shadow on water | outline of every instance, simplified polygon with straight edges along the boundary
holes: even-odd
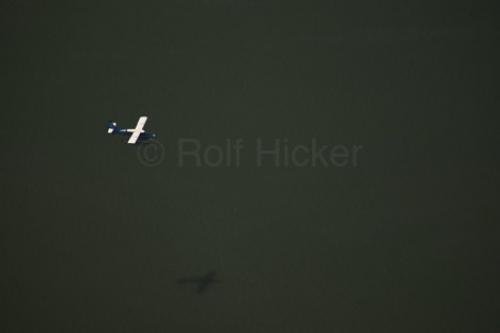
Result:
[[[201,276],[192,276],[184,277],[177,279],[177,283],[180,284],[191,284],[196,285],[196,290],[197,294],[201,294],[205,292],[211,284],[216,283],[220,283],[221,281],[215,278],[216,272],[217,271],[211,271],[206,274]]]

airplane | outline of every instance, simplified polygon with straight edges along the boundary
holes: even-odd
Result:
[[[210,271],[210,272],[203,276],[181,278],[177,280],[177,283],[182,284],[192,283],[197,284],[197,288],[196,290],[198,294],[205,292],[209,285],[213,283],[218,283],[222,281],[215,279],[216,272],[214,271]]]
[[[107,133],[109,134],[125,136],[129,136],[127,143],[132,144],[141,143],[155,139],[157,135],[153,133],[144,131],[143,128],[147,120],[147,116],[141,116],[138,121],[135,128],[125,129],[127,128],[122,128],[118,127],[116,122],[111,122],[113,121],[108,122],[107,127]]]

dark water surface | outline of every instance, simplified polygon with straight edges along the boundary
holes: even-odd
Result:
[[[279,3],[251,0],[128,1],[63,3],[13,0],[1,5],[2,66],[0,128],[2,155],[0,240],[1,332],[493,332],[498,322],[498,219],[498,122],[499,32],[492,6],[436,2]],[[276,168],[269,162],[257,168],[254,154],[257,137],[270,147],[276,138],[291,147],[316,141],[326,145],[362,146],[356,165]],[[196,138],[204,148],[241,137],[244,146],[240,166],[196,167],[192,162],[181,168],[176,164],[178,138]],[[150,117],[145,129],[157,132],[166,152],[159,166],[148,167],[138,159],[136,148],[106,134],[105,124],[110,119],[131,127],[143,113]],[[195,286],[175,282],[214,271],[219,281],[198,294]]]

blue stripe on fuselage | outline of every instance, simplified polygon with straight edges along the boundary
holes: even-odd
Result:
[[[151,140],[156,138],[156,134],[149,132],[143,132],[145,133],[141,133],[138,139],[138,143],[140,141],[144,142],[145,141]],[[113,135],[117,135],[129,137],[132,135],[132,132],[128,132],[127,129],[120,129],[112,132]]]

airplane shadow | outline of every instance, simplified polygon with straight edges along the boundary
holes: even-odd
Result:
[[[209,286],[216,283],[222,282],[214,277],[216,276],[216,271],[211,271],[206,274],[199,276],[192,276],[182,277],[176,280],[177,284],[185,285],[186,284],[191,284],[196,286],[196,294],[203,294],[207,290]]]

